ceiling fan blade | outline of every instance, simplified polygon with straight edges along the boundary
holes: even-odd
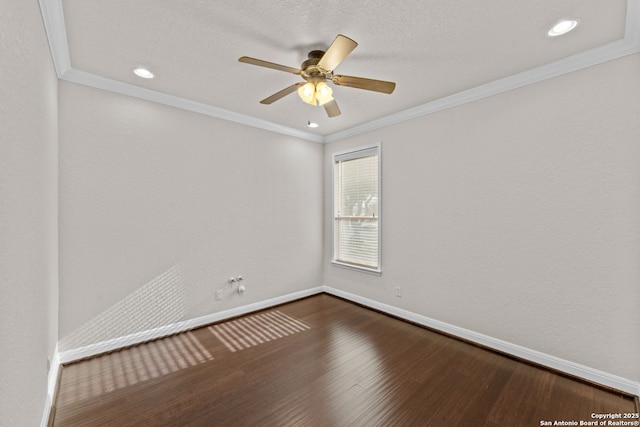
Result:
[[[333,100],[323,105],[327,114],[330,118],[338,116],[342,113],[341,112],[335,100]]]
[[[332,81],[333,83],[340,86],[344,86],[367,90],[390,94],[394,91],[396,84],[392,82],[370,79],[359,77],[340,75],[334,75]]]
[[[260,101],[261,104],[265,104],[267,105],[272,103],[284,97],[285,96],[294,92],[301,86],[305,84],[305,82],[299,82],[284,89]]]
[[[358,44],[353,40],[343,35],[339,34],[329,47],[320,60],[317,65],[321,69],[329,73],[333,71],[355,48]]]
[[[296,68],[286,66],[266,61],[245,56],[238,58],[238,62],[241,62],[273,69],[287,72],[298,75],[301,73],[301,70]]]

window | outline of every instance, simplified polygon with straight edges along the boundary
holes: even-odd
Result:
[[[334,248],[333,263],[380,274],[380,146],[376,145],[334,155]]]

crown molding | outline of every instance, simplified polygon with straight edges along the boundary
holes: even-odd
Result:
[[[640,48],[637,42],[633,43],[625,38],[594,49],[570,56],[558,61],[538,67],[485,84],[442,98],[384,117],[338,132],[325,136],[324,141],[326,143],[338,141],[350,137],[361,134],[447,109],[533,84],[609,61],[640,52]]]
[[[64,73],[59,79],[108,91],[166,105],[188,111],[199,113],[212,117],[294,137],[320,143],[324,142],[324,138],[320,135],[313,134],[254,117],[227,110],[207,104],[126,83],[71,68]]]
[[[57,76],[61,78],[67,70],[71,69],[70,57],[68,47],[68,43],[66,35],[64,16],[61,0],[39,0],[40,7],[52,57]]]
[[[627,0],[627,9],[625,29],[625,35],[624,40],[626,40],[632,45],[636,47],[636,51],[640,50],[640,0]]]
[[[310,133],[251,116],[242,114],[211,105],[148,89],[74,69],[71,64],[64,19],[62,0],[39,0],[43,20],[55,69],[59,79],[146,100],[277,133],[319,143],[327,143],[337,141],[447,109],[519,88],[636,53],[640,53],[640,0],[627,0],[627,12],[624,38],[602,46],[564,58],[560,60],[488,83],[393,114],[325,136]]]

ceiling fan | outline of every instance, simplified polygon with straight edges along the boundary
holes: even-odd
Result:
[[[309,52],[308,59],[303,62],[299,69],[245,56],[238,58],[241,62],[287,72],[301,76],[306,82],[298,82],[260,101],[263,104],[270,104],[296,91],[302,100],[312,105],[324,106],[329,117],[335,117],[342,114],[333,96],[332,90],[326,83],[327,79],[337,86],[344,86],[390,94],[394,91],[396,83],[359,77],[332,74],[333,70],[354,50],[357,45],[355,41],[343,35],[339,34],[326,51],[316,50]]]

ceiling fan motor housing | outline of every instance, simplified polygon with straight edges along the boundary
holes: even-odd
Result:
[[[325,52],[321,50],[314,50],[308,53],[308,59],[301,63],[301,76],[307,81],[314,79],[327,79],[331,73],[321,69],[317,65]]]

